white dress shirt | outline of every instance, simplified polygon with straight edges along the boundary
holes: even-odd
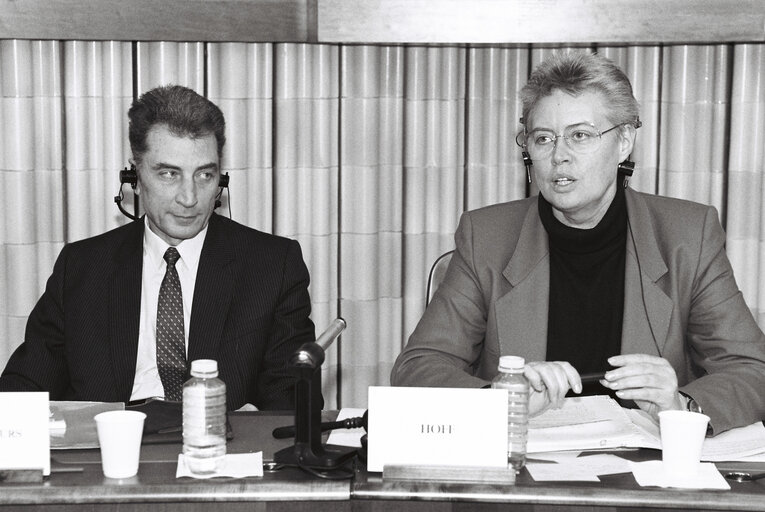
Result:
[[[163,257],[169,245],[151,230],[147,220],[145,220],[143,247],[142,285],[138,347],[135,377],[131,395],[131,401],[155,397],[164,398],[164,389],[158,372],[156,360],[156,322],[159,290],[166,271],[166,263]],[[207,230],[206,226],[202,231],[193,238],[184,240],[176,247],[180,255],[176,265],[182,291],[184,318],[184,335],[187,355],[189,330],[196,275]]]

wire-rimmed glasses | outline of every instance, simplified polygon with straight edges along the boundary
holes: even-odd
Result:
[[[516,137],[516,143],[521,147],[527,150],[532,159],[550,156],[559,139],[564,139],[569,148],[576,153],[587,154],[596,151],[599,146],[603,135],[628,123],[621,123],[613,126],[603,131],[598,130],[594,125],[587,123],[578,123],[565,128],[562,134],[558,135],[554,131],[546,129],[535,129],[528,132],[520,132]]]

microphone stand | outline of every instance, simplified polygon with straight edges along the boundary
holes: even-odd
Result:
[[[325,358],[325,350],[346,327],[345,321],[338,317],[316,341],[303,344],[290,359],[290,369],[296,376],[295,439],[294,446],[282,449],[274,454],[274,462],[289,465],[315,469],[335,469],[343,465],[355,455],[356,449],[326,445],[321,442],[321,410],[322,406],[321,385],[321,365]]]

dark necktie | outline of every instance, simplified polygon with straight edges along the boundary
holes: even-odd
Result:
[[[163,256],[167,264],[166,272],[160,287],[158,303],[156,328],[157,358],[157,365],[160,378],[164,388],[166,400],[177,401],[182,400],[182,387],[186,377],[186,365],[184,331],[184,316],[181,285],[175,265],[180,256],[175,247],[169,247]]]

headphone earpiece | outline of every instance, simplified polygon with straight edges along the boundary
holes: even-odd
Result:
[[[531,166],[533,165],[533,161],[527,151],[523,150],[522,155],[523,162],[526,169],[528,182],[530,184],[532,183],[531,172]]]
[[[634,172],[635,163],[628,159],[618,164],[617,170],[618,174],[623,175],[623,185],[626,189],[630,178]]]
[[[121,185],[126,183],[130,184],[133,189],[135,189],[137,185],[137,170],[135,165],[131,164],[130,170],[126,167],[119,172],[120,183]]]
[[[134,212],[132,215],[124,209],[121,203],[124,198],[123,190],[122,188],[125,183],[129,184],[134,191],[137,186],[137,170],[135,165],[131,164],[130,169],[126,167],[119,172],[120,187],[118,193],[114,198],[114,201],[117,205],[121,213],[133,220],[138,220],[138,198],[136,194],[134,194]]]
[[[229,177],[228,173],[224,174],[221,174],[218,185],[221,190],[219,191],[214,204],[214,210],[221,206],[222,202],[221,201],[221,197],[223,192],[223,188],[228,188],[229,181]]]

